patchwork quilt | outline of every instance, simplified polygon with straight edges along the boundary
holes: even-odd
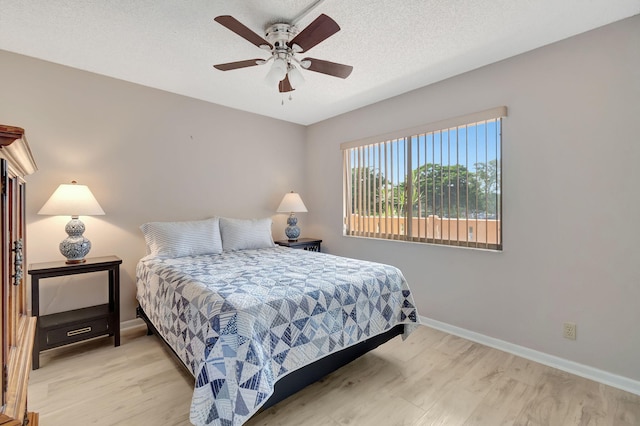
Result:
[[[240,425],[250,418],[271,395],[276,381],[287,374],[332,353],[386,331],[398,324],[418,324],[418,317],[410,290],[400,270],[388,265],[281,247],[227,252],[220,255],[206,255],[168,259],[145,257],[137,264],[137,297],[142,309],[196,378],[190,413],[190,421],[196,425]]]

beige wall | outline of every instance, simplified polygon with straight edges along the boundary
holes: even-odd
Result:
[[[627,224],[640,216],[640,15],[629,19],[310,126],[308,133],[308,205],[313,234],[324,239],[323,247],[334,253],[390,263],[402,269],[416,295],[420,314],[429,318],[640,381],[640,250],[638,230]],[[506,104],[510,115],[503,121],[503,247],[503,253],[342,236],[341,160],[340,143],[474,112]],[[577,322],[577,341],[562,339],[562,326],[564,321]],[[545,228],[534,226],[544,216]]]
[[[305,128],[0,51],[0,79],[3,83],[0,122],[24,127],[41,170],[28,179],[28,254],[30,263],[61,258],[57,250],[66,220],[35,215],[58,184],[75,179],[90,186],[108,215],[86,218],[87,234],[94,246],[91,255],[116,254],[123,258],[123,320],[132,318],[135,304],[135,263],[145,252],[138,226],[145,221],[194,219],[217,215],[260,217],[272,215],[285,191],[299,190],[310,212],[299,216],[304,236],[323,238],[323,251],[398,265],[408,278],[423,316],[640,381],[640,308],[640,287],[638,231],[627,226],[627,219],[640,217],[637,185],[640,180],[640,119],[640,16],[629,19]],[[509,106],[509,117],[504,120],[503,253],[341,236],[341,143],[501,105]],[[48,283],[43,291],[45,312],[76,307],[106,297],[99,276],[82,281]],[[562,322],[577,322],[578,341],[562,339]],[[549,232],[521,224],[534,222],[543,214]],[[275,215],[274,235],[281,235],[285,215]]]
[[[29,263],[63,259],[58,250],[58,244],[66,235],[63,228],[68,218],[40,216],[36,213],[59,184],[75,180],[88,185],[106,212],[105,216],[83,218],[87,229],[85,234],[92,242],[91,257],[114,254],[122,258],[122,320],[134,319],[135,297],[135,264],[145,254],[144,241],[138,227],[146,221],[199,219],[217,215],[248,218],[274,216],[274,237],[282,236],[287,215],[274,213],[284,194],[295,188],[306,201],[304,168],[305,127],[247,113],[6,52],[0,51],[0,79],[3,83],[0,122],[24,128],[40,171],[28,177],[27,217],[28,229],[27,251]],[[106,299],[106,272],[91,276],[42,280],[41,309],[48,313],[101,303]],[[306,221],[306,214],[300,214],[301,225]]]

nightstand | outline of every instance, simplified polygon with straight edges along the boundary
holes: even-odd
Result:
[[[295,241],[283,240],[273,241],[278,245],[292,248],[297,249],[303,249],[308,251],[319,252],[321,251],[321,244],[322,240],[318,239],[308,238],[300,238]]]
[[[28,272],[31,277],[32,301],[32,316],[38,317],[33,351],[32,366],[34,370],[39,368],[39,355],[41,351],[92,338],[105,335],[114,336],[114,346],[120,345],[119,270],[122,260],[116,256],[87,258],[86,262],[78,264],[68,264],[63,261],[30,264]],[[109,302],[105,304],[67,311],[43,316],[39,316],[39,280],[45,278],[73,275],[101,271],[108,271]]]

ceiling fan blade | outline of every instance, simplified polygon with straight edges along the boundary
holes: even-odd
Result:
[[[283,79],[283,80],[279,82],[279,92],[283,93],[285,92],[289,92],[294,90],[290,83],[288,75]]]
[[[295,52],[305,52],[331,36],[340,30],[339,26],[332,18],[322,13],[321,15],[294,37],[288,44],[292,49],[294,45],[296,45],[303,49]]]
[[[345,79],[352,73],[353,67],[351,66],[313,58],[305,58],[300,62],[310,61],[310,65],[306,69],[317,72],[341,78]]]
[[[245,39],[258,47],[265,46],[272,48],[272,45],[266,40],[247,27],[236,19],[231,16],[227,15],[217,16],[214,20],[227,28]]]
[[[265,61],[262,59],[256,58],[258,59],[253,59],[240,61],[221,64],[214,65],[214,68],[223,71],[233,70],[252,66],[261,65]],[[260,61],[261,63],[257,63]]]

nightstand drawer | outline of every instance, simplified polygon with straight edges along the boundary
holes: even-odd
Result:
[[[43,330],[43,334],[44,342],[42,342],[42,347],[49,348],[74,342],[84,340],[88,338],[109,334],[109,323],[107,318],[103,318],[83,323],[56,329],[47,330]]]
[[[101,305],[87,308],[55,314],[43,316],[39,318],[39,342],[42,350],[80,341],[91,338],[109,334],[112,334],[110,325],[108,305]]]

